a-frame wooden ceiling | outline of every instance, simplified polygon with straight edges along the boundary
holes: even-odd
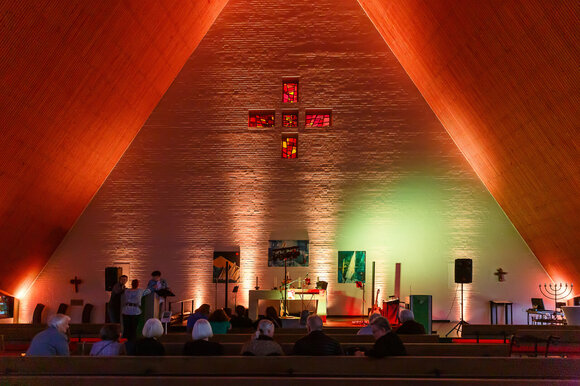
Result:
[[[127,0],[119,2],[92,2],[76,0],[39,0],[30,2],[0,1],[0,138],[3,144],[0,153],[0,257],[3,269],[0,289],[16,295],[27,289],[106,178],[228,0],[181,1],[177,2]],[[571,281],[580,279],[580,236],[578,144],[579,86],[577,39],[578,4],[574,1],[526,1],[358,0],[491,193],[553,278]]]

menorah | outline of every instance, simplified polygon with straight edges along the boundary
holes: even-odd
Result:
[[[558,309],[558,299],[564,299],[572,293],[573,287],[572,283],[568,288],[568,283],[562,284],[563,283],[555,284],[550,283],[548,286],[545,282],[542,288],[542,284],[539,285],[540,292],[543,296],[555,302],[555,306],[554,310]]]

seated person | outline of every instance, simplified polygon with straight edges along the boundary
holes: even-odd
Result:
[[[285,355],[280,345],[276,342],[273,339],[275,328],[274,324],[269,319],[261,319],[258,324],[258,328],[253,338],[243,346],[241,351],[242,355],[257,356],[272,356]]]
[[[355,356],[368,356],[378,358],[389,356],[399,356],[406,355],[406,350],[401,340],[398,335],[392,332],[390,325],[387,319],[381,316],[374,320],[371,324],[373,335],[376,341],[372,349],[366,352],[359,351],[355,352]]]
[[[34,336],[26,353],[27,356],[58,356],[62,355],[66,356],[70,355],[69,350],[67,331],[69,327],[70,317],[63,314],[57,314],[52,316],[48,320],[48,328]]]
[[[216,342],[209,342],[208,339],[214,335],[210,324],[211,323],[204,319],[200,319],[194,324],[192,335],[193,341],[184,343],[183,355],[194,356],[218,356],[223,355],[224,349],[222,345]]]
[[[400,335],[403,334],[426,334],[424,326],[414,320],[414,315],[412,311],[408,309],[402,309],[400,313],[399,318],[402,323],[403,324],[397,328],[396,333]]]
[[[379,313],[374,313],[369,316],[369,323],[365,326],[358,330],[357,335],[372,335],[372,332],[371,323],[378,317],[382,315]]]
[[[254,325],[252,321],[247,315],[247,311],[245,307],[241,305],[237,305],[235,309],[236,315],[232,316],[230,322],[234,328],[250,328]]]
[[[282,322],[280,318],[279,319],[279,314],[276,308],[272,306],[268,306],[266,309],[266,315],[264,316],[259,315],[259,320],[255,322],[254,321],[254,326],[256,329],[260,320],[265,319],[269,320],[274,324],[275,328],[281,328],[282,326]]]
[[[199,308],[195,310],[195,312],[188,317],[187,324],[187,332],[191,333],[195,324],[199,319],[203,319],[207,320],[210,314],[210,305],[208,304],[202,304]]]
[[[126,353],[125,345],[119,342],[121,334],[120,325],[118,324],[105,324],[100,331],[100,335],[101,341],[95,343],[92,347],[89,356],[112,356],[125,355]]]
[[[209,321],[213,331],[213,334],[226,334],[228,330],[232,327],[230,323],[229,318],[223,309],[217,309],[209,316],[208,321]]]
[[[152,318],[147,320],[142,331],[143,338],[137,341],[135,345],[135,355],[140,356],[161,356],[165,355],[165,349],[162,343],[157,339],[164,334],[164,330],[162,324],[159,319]]]
[[[308,335],[296,341],[293,350],[293,355],[321,356],[334,355],[342,355],[343,353],[340,343],[322,332],[323,322],[321,318],[317,315],[310,315],[307,320],[307,327]]]

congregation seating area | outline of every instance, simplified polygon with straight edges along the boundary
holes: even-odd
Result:
[[[502,384],[515,381],[519,384],[559,384],[569,384],[579,378],[580,359],[547,358],[463,357],[422,357],[412,356],[377,359],[348,357],[254,357],[226,356],[222,357],[133,357],[97,358],[85,357],[3,358],[0,362],[0,375],[7,380],[26,380],[26,384],[39,384],[45,381],[95,385],[106,380],[133,381],[148,379],[172,381],[190,379],[205,383],[221,381],[228,379],[245,380],[247,384],[267,384],[275,380],[283,384],[333,384],[337,377],[349,382],[361,381],[374,384],[388,380],[397,381],[393,384],[411,384],[426,381],[438,381],[442,384],[471,384],[483,380],[494,380]]]
[[[306,329],[277,329],[275,337],[287,356],[277,357],[246,357],[240,355],[242,346],[253,335],[247,330],[235,330],[228,334],[215,336],[210,339],[223,344],[225,356],[219,357],[182,357],[183,344],[192,337],[184,332],[171,332],[160,339],[166,350],[166,357],[93,357],[87,356],[97,339],[101,325],[90,325],[71,325],[71,357],[21,357],[33,335],[45,327],[37,325],[0,325],[0,333],[4,338],[4,351],[0,359],[0,377],[10,383],[95,385],[117,380],[145,385],[161,382],[175,384],[195,379],[197,384],[209,384],[228,380],[244,385],[280,384],[321,385],[330,384],[337,385],[361,382],[368,384],[382,384],[387,380],[394,385],[429,384],[463,385],[494,382],[513,385],[571,384],[580,379],[580,359],[556,355],[549,357],[518,352],[511,342],[486,343],[485,338],[473,343],[470,339],[440,339],[437,334],[401,336],[407,351],[408,356],[377,359],[348,356],[332,357],[303,357],[291,355],[294,342],[306,334]],[[369,349],[373,344],[373,337],[356,335],[358,328],[331,327],[323,329],[327,334],[340,342],[345,353],[354,347]],[[547,330],[537,327],[535,332],[544,334]],[[565,329],[574,336],[578,331]]]

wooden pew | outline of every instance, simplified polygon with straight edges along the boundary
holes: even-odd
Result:
[[[509,357],[509,345],[499,344],[461,344],[439,343],[407,343],[405,346],[409,356],[453,356],[476,357]],[[223,343],[224,351],[224,356],[236,356],[241,354],[243,343]],[[164,343],[167,356],[178,356],[182,355],[184,343]],[[93,343],[86,343],[83,345],[78,345],[78,350],[72,354],[76,355],[89,355]],[[291,355],[294,345],[293,343],[282,343],[281,345],[286,355]],[[371,349],[372,343],[363,343],[355,346],[363,349]],[[342,346],[344,351],[354,346],[356,345],[343,344]]]
[[[351,344],[362,343],[367,343],[374,342],[374,339],[372,335],[358,335],[342,334],[334,335],[330,334],[328,335],[341,343],[347,343]],[[242,343],[247,341],[251,338],[252,334],[229,334],[218,335],[214,335],[210,340],[222,343]],[[426,335],[401,335],[401,340],[405,343],[439,343],[439,336],[435,334],[428,334]],[[274,339],[279,343],[293,343],[307,334],[303,334],[275,334]],[[190,339],[191,335],[187,334],[170,334],[162,337],[161,342],[183,342]]]
[[[24,341],[30,341],[38,333],[47,328],[47,325],[33,324],[0,324],[0,335],[4,335],[5,342]],[[99,337],[99,332],[103,325],[101,324],[70,324],[70,336],[75,338],[82,337],[84,338],[89,337]]]
[[[98,386],[114,384],[123,384],[145,386],[173,385],[181,386],[193,383],[197,386],[216,386],[216,381],[224,384],[240,386],[330,386],[350,386],[355,385],[376,386],[415,386],[419,385],[430,386],[487,386],[491,384],[503,386],[570,386],[578,383],[570,380],[538,379],[521,378],[517,379],[508,379],[502,378],[498,379],[454,378],[393,378],[389,377],[375,378],[350,377],[344,378],[296,377],[237,377],[177,376],[134,376],[130,375],[120,376],[38,376],[34,375],[25,377],[19,376],[4,376],[3,381],[9,385],[45,386],[53,384],[61,386]]]
[[[580,355],[580,329],[576,330],[568,329],[553,328],[540,330],[534,329],[520,329],[510,338],[510,353],[521,354],[527,354],[538,355],[543,348],[544,356],[553,355]]]
[[[483,338],[493,339],[494,338],[502,338],[506,344],[508,338],[512,335],[517,334],[519,330],[534,331],[540,332],[543,331],[580,331],[580,326],[562,326],[540,325],[486,325],[468,324],[463,326],[462,333],[462,338],[474,338],[478,341]]]
[[[303,377],[336,378],[350,377],[365,378],[464,378],[487,379],[563,379],[576,382],[580,376],[580,359],[515,357],[511,358],[480,357],[476,358],[456,357],[392,357],[380,359],[353,357],[157,357],[80,357],[8,357],[0,359],[0,379],[4,376],[20,376],[23,383],[28,376],[68,376],[77,378],[83,376],[113,376],[116,381],[126,376],[140,376],[155,377],[159,376],[208,377],[215,377],[217,382],[221,377]]]

